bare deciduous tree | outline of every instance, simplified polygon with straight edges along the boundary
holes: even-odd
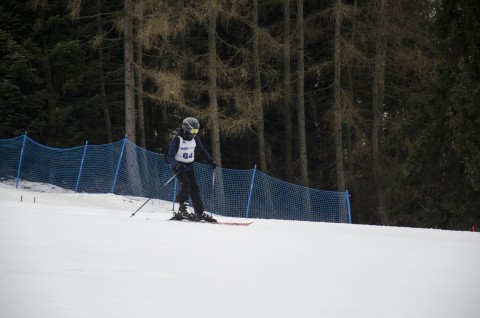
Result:
[[[342,0],[336,0],[334,11],[335,19],[334,50],[334,79],[333,83],[334,91],[334,105],[333,109],[334,117],[334,126],[336,162],[337,188],[340,191],[345,191],[345,177],[343,155],[343,137],[342,126],[343,118],[342,114],[344,109],[341,87],[341,36],[342,14]]]
[[[385,93],[385,70],[387,50],[387,39],[386,32],[388,24],[388,0],[380,0],[378,4],[377,30],[374,65],[374,70],[372,88],[372,111],[373,115],[372,130],[372,166],[375,182],[377,198],[377,211],[382,224],[387,225],[388,221],[382,168],[380,160],[380,142],[382,131],[383,108]]]
[[[143,92],[143,38],[141,35],[141,30],[143,29],[144,15],[144,1],[138,1],[135,6],[136,10],[135,15],[138,22],[136,29],[137,30],[136,35],[137,35],[135,40],[136,46],[136,66],[135,73],[136,95],[138,115],[138,135],[139,142],[141,147],[146,148],[145,131],[145,124]]]
[[[264,120],[262,97],[262,93],[260,73],[259,39],[258,10],[258,0],[253,0],[253,59],[254,93],[254,107],[257,119],[255,124],[256,128],[258,148],[259,164],[259,169],[266,173],[268,170],[266,162],[265,147]]]
[[[219,118],[217,94],[217,70],[216,31],[217,9],[216,0],[210,0],[209,6],[208,21],[208,75],[209,81],[208,85],[209,101],[209,111],[210,115],[209,119],[211,124],[212,148],[212,155],[217,164],[221,165],[221,160]]]
[[[284,68],[283,72],[284,90],[284,117],[285,139],[285,171],[287,180],[291,180],[293,176],[292,161],[293,154],[292,143],[292,97],[290,60],[291,48],[291,29],[290,24],[291,0],[284,0],[283,6],[284,8],[284,33],[283,37],[284,39],[283,60]]]
[[[123,18],[124,36],[124,63],[125,97],[125,131],[130,141],[134,143],[136,142],[136,131],[135,108],[135,84],[133,62],[133,27],[132,0],[124,0],[124,14]]]
[[[304,28],[303,5],[303,0],[297,0],[297,38],[298,42],[297,53],[297,102],[298,124],[298,137],[300,172],[300,183],[305,186],[309,186],[309,183],[307,153],[306,136],[305,115],[304,94],[304,79],[305,75],[304,66]]]

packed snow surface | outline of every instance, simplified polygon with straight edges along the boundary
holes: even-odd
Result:
[[[172,203],[152,200],[133,217],[129,217],[147,199],[109,194],[77,194],[51,186],[22,182],[17,190],[13,182],[0,183],[0,318],[81,318],[236,317],[249,318],[254,317],[397,318],[480,318],[480,233],[391,227],[270,220],[255,220],[250,226],[233,226],[164,221],[172,215]]]

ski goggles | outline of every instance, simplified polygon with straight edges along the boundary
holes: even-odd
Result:
[[[188,133],[193,135],[194,134],[198,134],[199,130],[200,129],[190,128],[188,131]]]

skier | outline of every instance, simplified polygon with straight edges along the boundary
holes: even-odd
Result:
[[[186,219],[193,221],[199,221],[203,220],[209,222],[216,222],[216,220],[204,212],[203,203],[195,176],[194,165],[194,156],[195,150],[199,151],[201,155],[207,162],[211,169],[215,169],[217,165],[209,153],[204,147],[198,136],[200,125],[197,119],[189,117],[184,119],[181,126],[177,131],[170,143],[167,155],[168,161],[181,184],[181,188],[176,200],[180,205],[178,212],[174,214],[173,219],[179,220]],[[195,214],[190,214],[187,210],[189,198],[191,198]]]

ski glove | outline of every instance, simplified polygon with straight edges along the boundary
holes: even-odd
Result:
[[[209,165],[212,170],[216,168],[217,167],[217,163],[213,161],[209,164]]]
[[[185,172],[186,170],[186,165],[182,163],[180,163],[175,166],[175,171],[178,172]]]

